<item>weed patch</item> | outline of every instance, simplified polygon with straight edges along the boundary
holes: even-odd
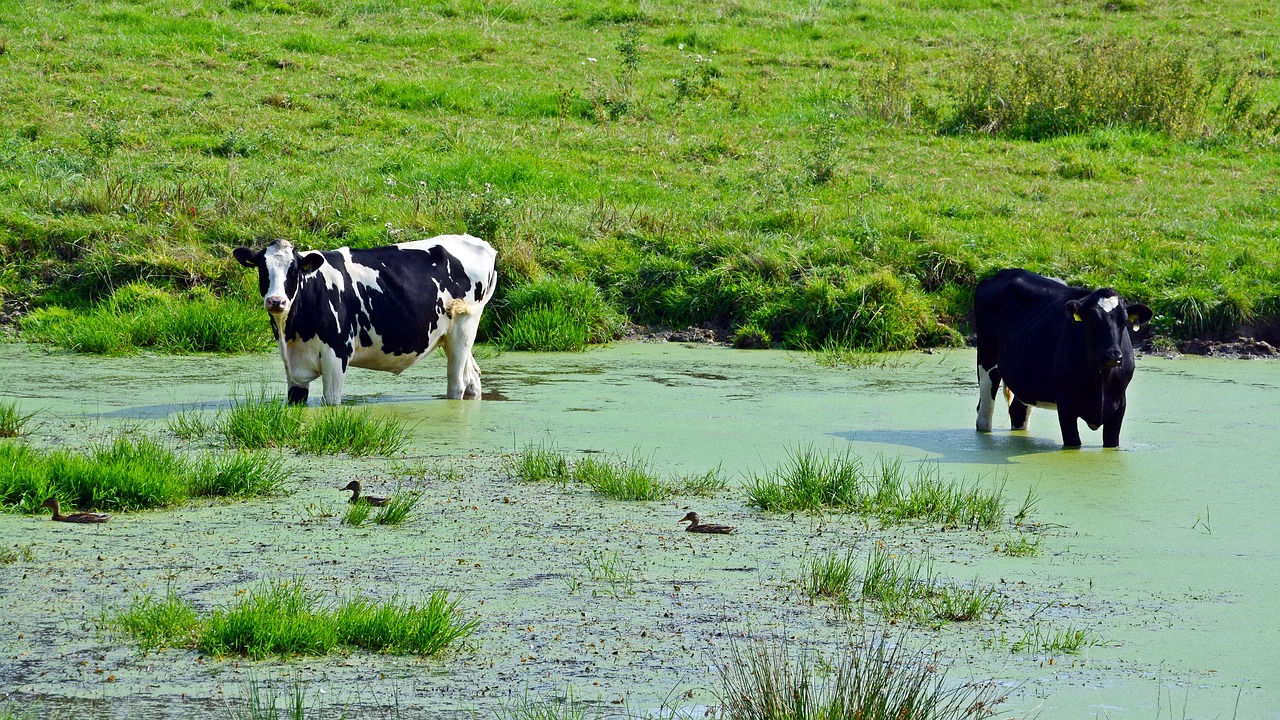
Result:
[[[374,419],[370,410],[341,407],[333,408],[325,407],[311,417],[298,444],[302,451],[314,454],[336,454],[342,452],[355,456],[377,455],[384,456],[395,455],[408,445],[408,433],[401,421],[392,417]]]

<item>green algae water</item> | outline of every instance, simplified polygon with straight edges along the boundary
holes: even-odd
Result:
[[[292,456],[297,492],[282,499],[126,514],[99,528],[68,530],[39,517],[0,515],[0,547],[29,546],[36,559],[0,566],[0,691],[14,699],[117,717],[162,716],[184,702],[184,716],[216,716],[249,677],[305,682],[315,696],[375,714],[395,692],[400,707],[486,714],[525,689],[598,701],[605,714],[656,707],[690,691],[689,705],[714,704],[712,662],[724,659],[728,638],[776,634],[829,649],[842,633],[874,627],[873,611],[856,618],[799,598],[792,582],[804,556],[823,549],[852,548],[861,556],[881,542],[904,554],[927,551],[949,577],[996,584],[1006,602],[996,619],[898,630],[951,665],[954,680],[996,678],[1011,694],[999,717],[1270,717],[1280,704],[1280,482],[1276,474],[1280,365],[1265,361],[1140,357],[1119,450],[1102,450],[1100,432],[1083,431],[1084,449],[1062,452],[1055,414],[1034,409],[1028,433],[1012,433],[999,409],[993,433],[975,433],[976,383],[972,351],[897,356],[888,368],[826,369],[801,354],[638,342],[577,354],[506,354],[482,360],[485,401],[443,401],[444,363],[434,356],[399,377],[360,370],[347,375],[347,399],[410,424],[413,450],[399,460]],[[171,586],[205,611],[255,580],[300,574],[337,595],[355,589],[379,598],[448,587],[482,623],[469,648],[451,658],[426,661],[366,655],[234,663],[173,649],[143,657],[122,638],[94,629],[102,610]],[[165,417],[182,408],[223,409],[238,388],[258,384],[283,392],[279,359],[271,356],[96,358],[0,344],[1,396],[38,413],[31,442],[78,445],[125,429],[165,435]],[[1038,557],[1012,559],[993,550],[1008,534],[906,526],[889,528],[853,515],[773,516],[745,506],[738,479],[776,465],[801,446],[936,464],[947,477],[1002,485],[1013,510],[1031,488],[1039,499],[1030,521],[1043,539]],[[580,489],[529,484],[507,477],[502,456],[532,444],[552,445],[569,453],[640,454],[671,475],[722,468],[732,487],[716,496],[647,503],[612,502]],[[356,477],[380,491],[407,483],[427,493],[418,521],[390,531],[338,526],[342,496],[333,488]],[[1084,630],[1096,643],[1073,654],[1016,648],[1035,628]],[[600,551],[612,551],[635,582],[631,595],[600,585],[587,570]],[[688,538],[676,522],[687,508],[741,529],[731,538]]]

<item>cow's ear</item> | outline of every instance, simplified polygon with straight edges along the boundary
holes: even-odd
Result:
[[[233,250],[233,257],[242,265],[249,268],[256,268],[255,254],[250,248],[244,247],[238,247]]]
[[[323,255],[319,253],[310,253],[302,256],[299,264],[299,268],[302,273],[307,274],[313,273],[321,267],[325,262]]]
[[[1075,322],[1082,322],[1083,319],[1080,313],[1080,305],[1078,301],[1075,300],[1066,301],[1064,308],[1066,315]]]
[[[1127,306],[1128,320],[1133,331],[1136,332],[1153,317],[1153,313],[1151,309],[1144,304],[1139,303]]]

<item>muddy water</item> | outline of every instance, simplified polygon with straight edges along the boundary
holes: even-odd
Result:
[[[1053,413],[1034,411],[1030,433],[973,432],[975,393],[972,352],[906,356],[906,368],[821,369],[802,356],[666,344],[631,344],[571,356],[508,354],[482,361],[487,401],[443,401],[443,363],[434,358],[399,377],[353,370],[347,398],[413,424],[414,449],[398,461],[294,457],[296,493],[282,499],[128,514],[102,527],[68,528],[24,516],[0,515],[0,546],[30,545],[36,558],[0,567],[0,692],[74,713],[90,706],[107,717],[221,717],[224,698],[241,695],[249,677],[287,683],[301,678],[316,701],[383,717],[389,707],[487,714],[514,694],[555,695],[567,687],[609,711],[714,702],[711,662],[725,658],[731,638],[783,635],[830,650],[842,634],[875,626],[874,612],[852,618],[803,598],[792,583],[805,554],[850,546],[862,554],[881,541],[903,553],[929,552],[946,576],[998,584],[1006,607],[997,620],[894,631],[952,663],[952,679],[999,678],[1012,693],[1001,716],[1082,717],[1271,717],[1280,701],[1280,480],[1276,475],[1280,365],[1266,362],[1141,358],[1120,451],[1103,451],[1099,433],[1084,432],[1085,449],[1062,453]],[[481,618],[481,627],[464,651],[433,661],[357,654],[306,660],[244,662],[170,650],[144,655],[96,626],[99,613],[170,585],[202,609],[215,607],[255,580],[298,575],[325,592],[413,597],[441,587],[461,592],[463,609]],[[800,444],[939,463],[946,476],[1003,483],[1013,503],[1034,487],[1043,554],[1011,559],[993,550],[1008,534],[917,528],[882,529],[853,516],[775,517],[745,507],[735,478],[777,463]],[[238,387],[264,382],[280,389],[278,361],[267,356],[97,359],[0,344],[2,395],[41,413],[34,442],[81,444],[124,427],[163,434],[164,418],[179,407],[219,408]],[[532,442],[574,451],[643,454],[671,474],[722,467],[736,487],[715,497],[621,504],[578,489],[522,484],[503,473],[501,455]],[[351,529],[337,523],[342,496],[332,488],[357,476],[376,491],[411,485],[427,493],[419,517],[404,527]],[[1086,630],[1105,642],[1074,655],[1014,653],[1009,646],[1035,625]],[[685,536],[675,523],[687,508],[743,529],[733,537]],[[603,550],[635,581],[628,590],[591,578],[589,567]]]

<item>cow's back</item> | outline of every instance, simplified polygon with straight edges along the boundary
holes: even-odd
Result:
[[[1065,302],[1088,295],[1088,291],[1071,287],[1060,281],[1020,269],[1005,269],[979,283],[975,291],[974,320],[980,367],[997,366],[1009,389],[1026,402],[1054,402],[1056,397],[1052,372],[1067,319]]]
[[[307,278],[301,292],[304,302],[297,304],[290,320],[297,337],[304,341],[316,336],[346,362],[368,368],[398,372],[413,364],[420,356],[430,351],[448,329],[454,301],[463,300],[476,315],[492,296],[496,279],[496,253],[488,243],[467,235],[452,235],[376,248],[360,249],[343,248],[321,252],[326,261],[315,274]]]

